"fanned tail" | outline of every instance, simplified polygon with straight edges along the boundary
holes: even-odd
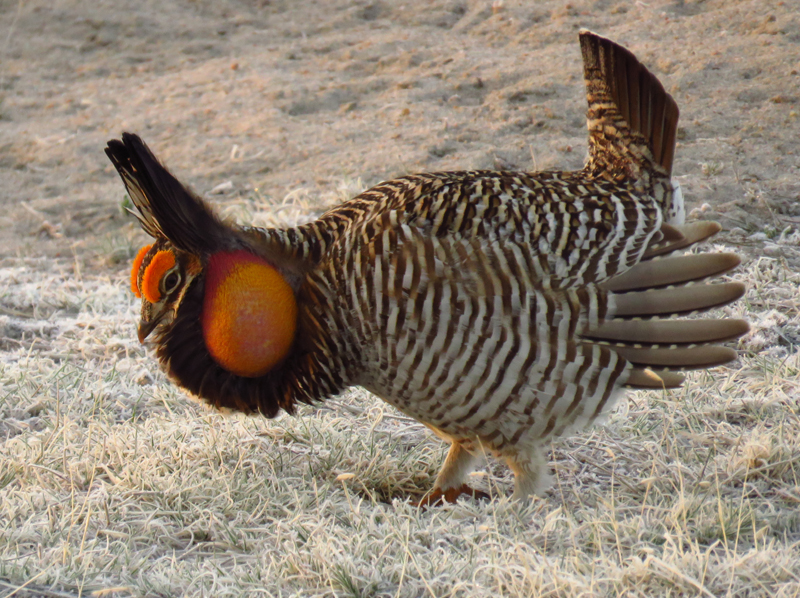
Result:
[[[653,74],[648,71],[630,51],[608,39],[582,29],[579,35],[584,65],[584,73],[587,89],[590,156],[590,169],[618,171],[627,164],[646,166],[667,176],[671,174],[675,149],[679,111],[676,103]]]
[[[749,329],[747,322],[739,319],[675,319],[700,313],[723,306],[740,298],[745,292],[745,286],[737,282],[714,283],[706,281],[720,276],[736,267],[741,261],[734,253],[687,254],[674,257],[662,257],[695,244],[715,234],[721,228],[715,223],[697,223],[680,228],[665,225],[658,240],[648,247],[644,260],[624,273],[603,283],[601,289],[610,293],[609,302],[613,307],[613,317],[584,332],[582,338],[585,343],[607,346],[634,365],[625,385],[635,388],[667,388],[680,386],[684,378],[680,371],[709,368],[736,360],[737,351],[717,344],[733,340],[747,333]]]

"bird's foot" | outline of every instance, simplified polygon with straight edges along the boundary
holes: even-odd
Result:
[[[489,494],[480,490],[473,489],[465,483],[460,486],[448,489],[443,491],[439,488],[436,488],[422,497],[419,501],[412,503],[415,507],[426,508],[434,506],[439,506],[445,503],[455,503],[460,496],[466,495],[475,499],[483,500],[487,500],[491,498]]]

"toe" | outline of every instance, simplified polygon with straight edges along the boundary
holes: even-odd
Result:
[[[441,505],[445,503],[456,503],[459,497],[466,496],[480,500],[490,500],[491,496],[483,491],[474,489],[465,484],[459,486],[442,491],[440,488],[436,488],[422,497],[419,501],[412,503],[413,506],[424,508]]]
[[[443,504],[446,500],[441,489],[436,488],[426,494],[421,499],[412,502],[412,506],[424,509],[433,506],[437,506]]]

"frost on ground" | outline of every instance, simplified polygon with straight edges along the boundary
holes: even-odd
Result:
[[[751,260],[735,277],[748,283],[747,299],[725,310],[753,322],[753,332],[740,341],[743,358],[733,366],[691,376],[685,388],[669,393],[632,393],[604,425],[554,444],[551,457],[558,482],[545,497],[524,508],[507,501],[513,483],[505,468],[491,461],[472,481],[497,497],[491,502],[468,501],[422,512],[406,500],[430,489],[445,448],[422,427],[361,390],[277,420],[220,415],[190,400],[167,381],[135,338],[136,309],[123,277],[77,276],[73,263],[6,260],[0,268],[0,301],[3,350],[0,365],[0,585],[22,596],[73,596],[114,589],[121,595],[429,596],[668,595],[796,596],[800,589],[800,379],[798,276],[775,258]]]
[[[800,17],[793,2],[764,3],[760,0],[536,0],[329,0],[171,0],[125,3],[109,0],[0,0],[0,594],[19,598],[97,596],[672,596],[800,596],[800,232]],[[146,238],[126,214],[123,188],[101,148],[124,130],[139,133],[175,173],[213,201],[225,216],[255,226],[295,225],[380,180],[412,172],[477,168],[579,168],[585,156],[585,106],[577,28],[587,27],[629,46],[657,75],[682,109],[675,169],[693,219],[717,220],[725,226],[715,243],[746,258],[732,277],[748,283],[746,298],[723,311],[750,320],[753,332],[739,341],[741,359],[729,367],[692,375],[683,389],[667,393],[629,393],[604,425],[561,440],[550,451],[556,485],[524,509],[507,502],[513,482],[506,469],[490,460],[471,482],[496,496],[490,503],[469,501],[421,512],[408,504],[431,487],[446,449],[424,429],[360,389],[276,421],[220,415],[189,399],[166,380],[134,335],[138,309],[126,287],[130,260]]]

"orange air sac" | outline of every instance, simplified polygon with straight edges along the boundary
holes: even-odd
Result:
[[[216,253],[210,258],[206,273],[202,319],[201,323],[206,346],[213,359],[222,367],[232,373],[244,377],[256,377],[266,374],[286,356],[293,342],[297,323],[297,306],[293,290],[279,272],[264,260],[244,250]]]

